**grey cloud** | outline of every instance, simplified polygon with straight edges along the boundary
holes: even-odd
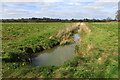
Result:
[[[110,17],[114,18],[116,9],[115,7],[117,6],[115,4],[117,3],[106,2],[108,3],[104,2],[99,3],[97,2],[91,3],[88,5],[78,5],[78,4],[82,4],[83,3],[78,3],[76,2],[77,4],[74,3],[68,4],[71,6],[63,6],[65,5],[69,5],[67,4],[69,3],[63,2],[61,4],[63,3],[64,5],[60,5],[59,3],[48,3],[44,2],[34,3],[27,3],[23,2],[25,3],[7,3],[3,5],[4,7],[4,11],[3,18],[19,18],[26,17],[24,18],[29,17],[45,17],[60,18],[78,18],[76,19],[85,18],[103,18]],[[12,9],[7,7],[12,6],[14,5],[19,6],[31,6],[31,5],[35,6],[39,8],[41,8],[41,10],[39,11],[34,11],[34,12],[30,10],[20,9]],[[55,10],[52,8],[58,8],[61,10]],[[111,7],[111,9],[108,9],[107,11],[106,7]],[[115,8],[113,11],[113,7]]]

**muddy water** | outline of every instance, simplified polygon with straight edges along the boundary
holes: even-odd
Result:
[[[36,57],[32,59],[32,63],[31,66],[49,66],[50,65],[59,66],[65,62],[71,59],[75,56],[74,51],[75,51],[74,47],[78,42],[80,38],[79,34],[75,34],[74,35],[74,39],[75,43],[70,45],[60,46],[58,46],[49,50],[48,50],[38,53],[41,54]],[[78,29],[78,33],[80,32]]]

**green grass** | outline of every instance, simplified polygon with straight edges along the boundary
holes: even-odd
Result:
[[[3,78],[8,78],[6,77],[13,78],[118,78],[118,28],[117,24],[100,24],[86,23],[91,30],[91,32],[90,33],[86,33],[82,31],[80,33],[81,41],[79,42],[81,43],[76,46],[75,47],[77,56],[73,59],[58,67],[54,66],[48,66],[44,67],[36,66],[38,67],[33,67],[24,62],[4,62],[3,60]],[[66,28],[66,25],[71,25],[71,23],[41,23],[37,23],[38,26],[42,24],[50,26],[48,27],[44,28],[46,30],[42,30],[41,32],[35,30],[36,31],[34,34],[34,31],[32,33],[32,28],[39,27],[39,26],[32,27],[30,33],[23,33],[27,36],[23,38],[20,38],[20,35],[15,37],[14,36],[14,40],[10,40],[6,41],[3,40],[4,44],[4,48],[10,50],[15,47],[11,47],[11,46],[12,45],[16,44],[15,46],[19,45],[20,44],[27,44],[27,40],[32,40],[34,36],[35,40],[32,41],[34,42],[29,42],[29,45],[35,45],[31,43],[39,43],[39,40],[37,42],[36,39],[41,39],[40,41],[44,41],[44,39],[47,46],[49,42],[47,38],[57,33],[58,31]],[[6,23],[5,23],[3,27],[11,27],[6,25],[10,25]],[[30,23],[29,26],[35,25],[36,23]],[[54,26],[58,26],[53,28],[55,28],[55,29],[49,27],[53,27]],[[3,35],[8,35],[9,32],[7,32],[7,33]],[[40,34],[42,37],[37,38]],[[9,48],[6,47],[10,44],[10,48],[8,47]],[[16,25],[20,25],[17,22]],[[2,31],[6,32],[6,29]],[[15,24],[9,24],[11,25],[15,25]],[[38,35],[36,38],[35,35]],[[113,23],[115,22],[111,22],[109,23]],[[7,54],[6,52],[4,55]],[[42,29],[42,28],[40,28],[38,29]],[[44,37],[45,35],[46,37],[46,38]],[[23,23],[22,24],[26,24],[24,23]],[[51,24],[51,26],[49,25],[50,24]],[[49,35],[47,34],[50,33]]]
[[[3,39],[2,37],[3,43],[3,57],[7,58],[9,57],[13,57],[11,58],[15,59],[15,57],[19,56],[21,59],[23,56],[26,57],[32,53],[34,53],[39,52],[43,50],[52,48],[53,47],[59,43],[59,40],[60,39],[52,37],[54,38],[52,40],[50,37],[54,36],[61,30],[63,30],[72,25],[72,23],[4,23],[2,24],[3,30]],[[23,54],[24,52],[29,53],[31,53],[26,56],[25,55],[27,54]]]
[[[81,32],[81,44],[76,46],[79,46],[75,48],[77,48],[78,55],[87,59],[88,58],[90,59],[86,62],[81,63],[83,64],[86,64],[87,62],[87,66],[81,66],[84,68],[83,73],[84,75],[82,76],[81,71],[77,71],[79,72],[75,74],[76,78],[77,76],[82,77],[86,77],[101,78],[118,78],[118,28],[117,24],[99,24],[87,23],[88,27],[92,30],[91,31],[90,33],[86,33],[82,31]],[[79,67],[81,68],[80,65]],[[89,75],[90,74],[92,75]]]

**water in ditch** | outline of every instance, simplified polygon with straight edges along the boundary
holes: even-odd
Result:
[[[31,67],[32,66],[51,66],[49,65],[59,66],[65,62],[68,61],[74,57],[75,56],[74,52],[75,54],[75,50],[74,46],[78,43],[80,38],[79,34],[75,34],[74,35],[74,39],[75,43],[73,44],[62,46],[58,46],[49,50],[46,50],[42,52],[40,52],[38,56],[32,59]],[[78,29],[78,33],[80,32]]]

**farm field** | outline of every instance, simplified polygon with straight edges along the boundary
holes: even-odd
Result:
[[[2,58],[3,68],[2,72],[3,74],[3,78],[118,78],[118,26],[117,22],[113,22],[101,23],[97,22],[99,23],[79,23],[81,24],[73,23],[2,23],[3,32],[3,36],[2,41],[3,39],[3,45]],[[30,59],[32,55],[33,57],[37,51],[38,52],[45,50],[50,49],[56,46],[56,45],[60,45],[60,42],[66,40],[71,39],[72,35],[72,34],[76,33],[75,30],[78,30],[76,29],[80,29],[80,37],[81,37],[79,42],[75,47],[75,54],[77,54],[77,56],[60,66],[46,66],[42,67],[40,66],[36,66],[34,67],[29,65],[29,59]]]

